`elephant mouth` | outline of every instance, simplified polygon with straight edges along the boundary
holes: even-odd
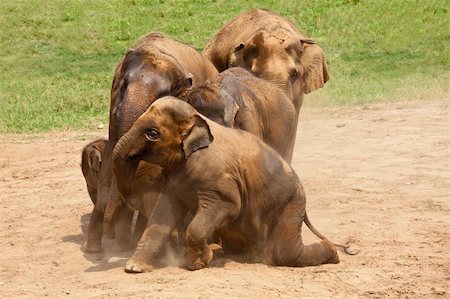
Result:
[[[144,156],[148,155],[149,151],[147,150],[137,153],[131,153],[126,157],[128,161],[133,162],[134,162],[138,161],[143,160]]]

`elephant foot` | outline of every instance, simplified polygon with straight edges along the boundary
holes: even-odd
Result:
[[[329,250],[331,254],[330,254],[329,258],[324,261],[323,264],[337,264],[340,262],[338,254],[335,246],[334,245],[334,244],[327,240],[322,240],[320,243]]]
[[[116,239],[113,244],[112,247],[112,251],[117,253],[120,252],[124,252],[129,251],[132,249],[132,245],[127,241],[119,241]]]
[[[153,268],[150,264],[141,260],[139,260],[132,258],[127,263],[125,267],[125,272],[130,273],[138,273],[151,272]]]
[[[213,252],[210,247],[206,247],[203,251],[199,252],[199,250],[191,249],[187,248],[187,268],[190,270],[199,270],[204,268],[209,264],[213,257]]]
[[[82,247],[82,251],[89,253],[97,253],[101,251],[102,249],[101,244],[94,243],[86,241],[83,245]]]

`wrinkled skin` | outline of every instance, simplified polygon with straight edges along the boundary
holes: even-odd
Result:
[[[152,208],[160,189],[160,166],[143,162],[139,168],[137,181],[143,183],[130,186],[134,188],[133,196],[122,198],[117,190],[111,167],[112,152],[116,143],[123,134],[127,132],[134,122],[157,98],[167,95],[176,95],[188,88],[204,83],[206,79],[215,77],[218,73],[212,63],[191,47],[171,39],[160,33],[150,33],[139,41],[125,56],[116,67],[111,92],[111,97],[109,131],[109,138],[105,150],[103,164],[99,173],[97,198],[99,203],[95,207],[90,220],[87,242],[84,246],[86,251],[95,252],[101,250],[101,241],[104,225],[106,233],[114,227],[116,238],[114,245],[116,251],[130,250],[130,229],[133,209],[137,209],[145,215],[151,213]]]
[[[243,68],[231,68],[222,72],[214,80],[210,80],[205,84],[190,90],[179,98],[186,101],[199,112],[210,119],[224,126],[238,128],[254,134],[277,151],[284,159],[290,163],[292,158],[297,126],[295,109],[291,101],[284,92],[275,85],[253,75]]]
[[[303,95],[322,87],[329,79],[328,68],[322,48],[299,32],[293,23],[270,11],[262,9],[254,9],[242,13],[222,27],[219,31],[208,43],[202,53],[210,59],[220,72],[230,67],[237,66],[245,68],[254,74],[277,85],[288,94],[297,110],[298,115],[303,99]]]
[[[195,270],[206,267],[214,255],[206,241],[214,234],[221,238],[225,252],[247,253],[253,257],[253,261],[275,265],[296,266],[311,266],[326,263],[338,263],[339,259],[334,245],[326,239],[310,245],[303,245],[301,235],[302,222],[307,223],[304,192],[296,174],[283,158],[257,137],[244,131],[231,129],[220,125],[199,114],[192,106],[173,97],[165,97],[154,102],[117,144],[113,154],[113,166],[120,192],[125,195],[131,191],[128,187],[141,160],[160,165],[167,176],[167,182],[157,201],[147,226],[134,255],[127,263],[125,271],[130,272],[146,272],[152,270],[152,260],[168,240],[171,232],[184,218],[188,211],[194,215],[186,230],[186,262],[188,269]]]

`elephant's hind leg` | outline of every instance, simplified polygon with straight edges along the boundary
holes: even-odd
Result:
[[[307,245],[302,245],[301,252],[297,259],[292,266],[301,266],[299,267],[308,266],[314,266],[324,264],[335,264],[339,263],[339,258],[335,247],[330,241],[326,240],[322,240],[322,241]]]
[[[303,220],[304,208],[289,204],[280,219],[275,225],[273,229],[268,248],[269,252],[266,252],[266,256],[269,258],[269,262],[275,265],[304,267],[305,266],[313,266],[330,263],[339,263],[339,258],[335,246],[327,240],[323,240],[319,242],[307,245],[303,245],[301,234],[301,228]]]

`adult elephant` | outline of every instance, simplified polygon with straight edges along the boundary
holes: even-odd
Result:
[[[119,189],[124,196],[132,192],[129,187],[134,178],[140,159],[160,165],[167,176],[167,183],[159,197],[134,255],[127,263],[125,271],[130,272],[144,272],[152,270],[152,261],[170,238],[170,234],[183,220],[188,213],[194,215],[186,230],[186,251],[187,267],[192,270],[204,268],[211,261],[213,254],[207,243],[212,236],[220,237],[225,252],[242,253],[250,255],[253,261],[275,265],[296,266],[308,266],[340,262],[335,246],[312,227],[305,212],[306,199],[297,175],[284,159],[271,148],[254,135],[244,131],[231,129],[220,125],[199,114],[192,106],[173,97],[166,97],[155,101],[118,142],[113,152],[113,167]],[[301,230],[304,221],[323,241],[307,245],[302,243]]]
[[[127,52],[125,56],[117,65],[112,83],[109,125],[109,136],[98,178],[98,191],[97,202],[91,215],[87,240],[84,246],[85,250],[91,252],[101,251],[101,240],[103,233],[103,223],[108,228],[114,222],[116,239],[114,247],[117,251],[130,249],[130,228],[132,216],[132,209],[151,210],[153,203],[151,199],[159,193],[160,183],[160,167],[155,165],[140,163],[134,196],[129,198],[121,198],[117,190],[111,167],[111,161],[113,149],[119,138],[129,130],[135,121],[157,98],[167,95],[177,95],[181,92],[196,85],[204,83],[206,79],[215,77],[218,73],[213,64],[192,47],[174,40],[160,33],[150,33],[137,42],[135,46]],[[121,208],[123,199],[130,209]],[[141,198],[147,198],[144,202]]]
[[[297,118],[303,99],[303,95],[322,87],[329,80],[329,73],[325,57],[322,48],[313,41],[307,38],[298,30],[294,24],[280,16],[268,10],[260,9],[253,9],[243,13],[224,25],[219,31],[207,44],[203,52],[206,57],[210,59],[220,72],[230,67],[239,66],[247,69],[257,76],[276,84],[290,96],[297,111]]]
[[[198,111],[210,119],[224,126],[241,129],[254,134],[277,151],[287,162],[291,163],[296,134],[296,111],[288,96],[275,85],[253,75],[245,69],[238,67],[234,67],[221,72],[217,77],[200,86],[193,88],[182,94],[179,98],[188,102]]]

